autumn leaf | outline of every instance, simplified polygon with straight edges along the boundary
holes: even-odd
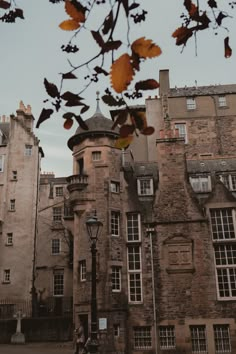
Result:
[[[123,125],[126,121],[128,117],[128,111],[126,110],[122,110],[118,115],[116,119],[113,124],[112,128],[110,129],[114,130],[117,125]]]
[[[106,17],[103,24],[102,32],[105,36],[111,29],[113,24],[113,11],[111,10],[109,14]]]
[[[81,11],[78,9],[76,7],[70,0],[66,0],[65,3],[65,9],[67,13],[70,17],[78,22],[85,22],[85,11]],[[81,9],[82,10],[83,10],[82,6]]]
[[[102,48],[102,53],[105,53],[109,51],[118,49],[122,43],[120,40],[116,40],[118,41],[109,41],[105,43],[104,44]]]
[[[49,96],[53,97],[53,98],[61,96],[60,95],[56,85],[47,81],[46,77],[44,80],[44,85],[47,92]]]
[[[73,73],[69,72],[68,73],[62,74],[62,78],[65,79],[77,79],[77,78]]]
[[[98,74],[105,74],[103,75],[107,76],[110,74],[101,67],[97,66],[95,68],[94,66],[94,71]]]
[[[64,92],[61,96],[61,98],[64,100],[70,101],[68,100],[83,100],[83,98],[78,95],[73,93],[69,91]]]
[[[63,114],[63,118],[66,119],[72,118],[76,115],[72,112],[65,112],[67,113]]]
[[[208,5],[212,8],[217,8],[217,4],[215,0],[209,0],[208,3]]]
[[[129,136],[130,135],[132,135],[135,129],[134,125],[126,124],[124,125],[122,125],[120,129],[120,136],[121,138],[125,138]]]
[[[226,58],[227,58],[231,57],[232,53],[232,50],[230,46],[229,45],[229,37],[226,37],[224,40],[225,57]]]
[[[216,19],[216,23],[220,26],[221,26],[222,22],[223,19],[227,17],[228,17],[228,15],[223,13],[224,12],[220,12],[217,17]]]
[[[6,2],[8,1],[1,0],[0,3],[0,8],[4,9],[8,9],[10,7],[10,3]]]
[[[155,89],[159,87],[159,83],[156,80],[152,79],[146,79],[148,80],[137,82],[135,85],[135,89],[136,91],[141,90],[150,90]]]
[[[130,59],[131,59],[129,55],[126,53],[122,55],[112,64],[111,68],[110,75],[111,84],[114,90],[118,93],[120,93],[127,89],[128,85],[129,85],[133,78],[134,72]]]
[[[87,125],[83,120],[80,115],[75,115],[75,118],[78,123],[83,130],[89,130],[88,126]]]
[[[131,46],[132,51],[139,55],[140,58],[151,58],[159,56],[162,52],[160,47],[152,42],[152,40],[146,39],[144,38],[146,37],[141,37],[133,42]]]
[[[101,97],[104,103],[108,105],[109,106],[121,106],[125,104],[124,100],[122,98],[118,99],[116,99],[111,95],[105,95]]]
[[[131,113],[131,119],[135,127],[141,131],[143,130],[147,127],[147,123],[146,116],[145,112],[135,111],[133,110]]]
[[[186,27],[183,26],[178,28],[173,32],[172,37],[175,38],[176,38],[176,45],[182,45],[182,44],[186,45],[187,40],[191,37],[193,33],[192,29],[190,29]]]
[[[73,19],[70,19],[66,20],[60,23],[59,27],[63,30],[70,31],[76,30],[76,29],[80,28],[80,23],[77,21]]]
[[[73,119],[69,118],[67,118],[64,123],[64,125],[63,125],[65,129],[69,130],[72,126],[73,124]]]
[[[51,115],[54,111],[51,109],[47,109],[43,108],[41,112],[38,120],[36,126],[36,128],[39,128],[40,124],[46,120],[50,118]]]
[[[155,130],[154,127],[150,126],[148,126],[140,132],[144,135],[152,135],[153,134]]]
[[[93,31],[92,29],[91,33],[93,37],[97,43],[101,48],[104,46],[104,41],[102,37],[99,32],[100,31]]]
[[[128,147],[132,141],[133,140],[133,136],[131,134],[130,136],[123,138],[118,138],[115,143],[115,147],[120,149],[124,149]]]

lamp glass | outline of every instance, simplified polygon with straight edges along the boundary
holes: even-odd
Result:
[[[89,237],[91,241],[97,241],[98,236],[99,232],[99,230],[102,226],[103,225],[101,221],[98,220],[96,216],[91,216],[93,217],[88,218],[86,222],[87,230]]]

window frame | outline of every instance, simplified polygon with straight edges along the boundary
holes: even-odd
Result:
[[[190,336],[191,340],[192,354],[206,354],[208,353],[207,338],[206,326],[204,325],[190,325]],[[193,332],[193,330],[196,330],[196,333]],[[202,348],[203,345],[206,348]]]
[[[134,347],[134,349],[141,350],[148,350],[152,349],[153,345],[152,344],[152,327],[150,326],[136,326],[134,327],[133,328]]]
[[[175,327],[173,326],[168,325],[166,326],[159,326],[159,332],[158,330],[159,336],[160,349],[163,350],[175,349],[176,347],[176,342]]]
[[[64,194],[63,186],[55,186],[55,196],[58,197],[62,197]],[[59,191],[60,189],[60,193]]]
[[[60,223],[62,222],[63,212],[62,207],[53,207],[53,222]],[[59,210],[60,208],[60,212],[59,214]]]
[[[64,279],[64,270],[62,269],[54,270],[53,275],[53,296],[56,297],[60,297],[64,296],[64,286],[65,288]],[[56,287],[58,288],[56,294]],[[58,279],[55,278],[58,277]],[[57,282],[58,284],[55,283]],[[58,291],[61,290],[63,291]]]
[[[193,175],[189,176],[189,181],[192,187],[194,192],[197,193],[207,193],[211,192],[212,188],[211,180],[211,176],[209,175]],[[195,188],[194,185],[194,180],[198,180],[198,182],[195,182],[199,184],[199,188]],[[207,188],[204,187],[204,184],[206,184],[206,179],[207,181]]]
[[[51,255],[59,255],[61,252],[61,242],[60,238],[54,238],[52,239],[51,240]],[[57,245],[54,244],[57,243]]]
[[[25,144],[25,156],[32,156],[33,152],[33,145],[27,144]]]
[[[196,110],[196,101],[195,97],[186,97],[186,107],[188,111],[191,111]]]
[[[184,143],[186,144],[188,143],[188,139],[187,126],[186,122],[175,122],[174,125],[175,129],[178,129],[179,133],[179,137],[182,138],[184,138]],[[185,129],[182,129],[183,128]]]
[[[214,336],[215,352],[216,354],[227,353],[231,353],[232,348],[231,347],[230,328],[228,324],[214,324],[213,326]],[[227,329],[227,336],[224,335],[224,333],[222,333],[222,329]],[[221,329],[220,333],[216,331],[217,329]],[[225,348],[225,346],[227,343],[228,348]],[[219,348],[218,350],[219,344],[221,348]],[[220,334],[220,339],[218,336]],[[217,341],[221,341],[217,343]],[[226,342],[227,341],[229,342]]]
[[[119,194],[120,192],[120,182],[114,181],[110,181],[110,192],[112,193]]]
[[[121,267],[119,266],[114,265],[112,266],[111,267],[111,280],[112,292],[121,292]]]
[[[14,199],[10,199],[10,205],[9,210],[12,212],[16,210],[16,200]]]
[[[236,174],[232,173],[230,174],[221,174],[220,177],[221,182],[225,185],[225,187],[231,191],[236,191]]]
[[[3,269],[3,282],[4,284],[8,284],[11,283],[11,272],[9,268],[5,268],[7,269]]]
[[[111,209],[110,216],[110,228],[111,236],[115,237],[119,237],[120,235],[120,211],[112,210]]]
[[[141,247],[140,245],[131,243],[127,245],[127,259],[128,281],[128,291],[129,303],[135,304],[139,304],[143,302],[143,296],[142,275],[142,266]]]
[[[152,196],[154,193],[154,188],[153,179],[154,178],[146,176],[148,177],[138,177],[137,180],[137,187],[138,195],[141,196]],[[145,186],[145,182],[146,183],[149,182],[149,186]]]
[[[4,172],[4,161],[5,163],[4,159],[4,155],[0,155],[0,173]]]
[[[79,262],[79,276],[80,282],[85,282],[87,279],[86,261],[85,259],[81,260]]]
[[[92,161],[95,162],[101,161],[102,153],[100,150],[94,150],[96,151],[92,151],[92,156],[91,154],[92,158]]]
[[[141,217],[140,213],[136,212],[131,212],[126,214],[126,228],[127,242],[141,242]],[[137,227],[138,232],[133,232]],[[136,220],[133,218],[137,216],[137,220]],[[132,217],[132,219],[128,219]],[[135,237],[138,236],[138,238]],[[129,237],[130,236],[132,237]]]
[[[218,98],[218,106],[219,108],[223,108],[227,107],[227,103],[226,96],[224,95],[219,95]]]
[[[9,246],[13,246],[13,232],[8,232],[6,235],[6,245]],[[8,241],[12,240],[11,241],[11,242]]]

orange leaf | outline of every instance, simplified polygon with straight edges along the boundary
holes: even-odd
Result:
[[[85,16],[84,12],[78,10],[73,4],[70,0],[66,0],[65,3],[65,9],[67,13],[70,17],[78,22],[85,22]]]
[[[145,58],[151,58],[159,56],[162,52],[160,47],[152,42],[152,40],[145,39],[145,37],[141,37],[133,42],[131,46],[132,51],[133,51],[140,56],[138,57]]]
[[[129,85],[133,78],[134,72],[134,70],[131,63],[131,57],[126,53],[122,55],[112,64],[111,68],[110,75],[111,84],[114,90],[118,93],[120,93],[127,89],[128,85]]]
[[[123,138],[118,138],[115,143],[115,147],[121,149],[127,148],[129,146],[133,139],[133,137],[131,134],[130,136]]]
[[[183,26],[178,28],[173,32],[172,37],[175,38],[176,38],[176,45],[182,45],[182,44],[186,45],[187,40],[191,37],[193,33],[192,29],[190,29],[186,27]]]
[[[63,30],[70,31],[72,31],[78,29],[80,27],[80,23],[74,19],[69,19],[64,21],[58,26]]]
[[[232,53],[232,50],[230,46],[229,45],[229,37],[226,37],[224,40],[225,56],[225,58],[227,58],[231,57]]]
[[[70,129],[72,127],[73,123],[73,119],[69,118],[67,118],[64,123],[64,128],[66,129]]]

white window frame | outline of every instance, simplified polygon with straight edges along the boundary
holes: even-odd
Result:
[[[96,161],[94,162],[98,161],[101,161],[101,151],[97,150],[98,151],[92,151],[92,161]]]
[[[4,269],[3,272],[3,283],[10,283],[11,281],[11,274],[10,269]]]
[[[110,191],[113,193],[118,193],[116,194],[120,193],[120,182],[112,181],[110,183]]]
[[[226,97],[225,95],[221,95],[219,96],[218,97],[218,107],[222,108],[223,107],[227,107],[227,102]]]
[[[222,182],[226,187],[227,188],[231,191],[236,191],[236,174],[222,174],[221,176],[220,174],[220,179]]]
[[[4,170],[4,155],[0,155],[0,172],[3,172]]]
[[[86,265],[86,261],[85,259],[80,261],[79,262],[79,273],[80,281],[82,282],[86,281],[87,274]]]
[[[15,204],[15,199],[10,199],[10,211],[15,211],[16,207],[15,205],[16,203]]]
[[[139,349],[146,350],[150,350],[152,347],[152,330],[151,326],[138,326],[140,327],[135,327],[133,328],[134,340],[134,349],[141,350]]]
[[[111,232],[111,236],[118,237],[120,236],[120,212],[118,211],[112,210],[110,214],[110,224]]]
[[[119,266],[114,266],[114,264],[111,268],[111,276],[112,292],[121,292],[121,267]]]
[[[63,194],[63,187],[61,186],[56,186],[55,189],[55,195],[56,197],[60,197],[63,196],[64,192]]]
[[[209,175],[203,175],[195,176],[193,175],[189,177],[189,179],[190,183],[195,193],[207,193],[211,191],[212,189],[211,180],[211,176]]]
[[[113,327],[114,337],[116,337],[116,338],[120,336],[120,324],[114,324]]]
[[[142,288],[142,267],[141,250],[141,246],[136,244],[128,244],[127,247],[127,258],[128,280],[128,288],[129,302],[131,303],[138,304],[142,303],[143,299]]]
[[[171,349],[175,349],[176,347],[175,326],[159,326],[159,337],[160,349],[164,350]]]
[[[54,270],[53,275],[53,296],[56,297],[60,297],[64,295],[64,270]]]
[[[60,254],[61,250],[61,240],[58,238],[53,238],[51,241],[51,253],[52,255],[56,255]]]
[[[62,207],[53,207],[53,221],[56,222],[61,222],[62,220]]]
[[[204,325],[191,325],[190,328],[191,337],[192,349],[192,353],[195,354],[207,354],[208,352],[207,343],[206,326]]]
[[[127,242],[137,242],[141,241],[141,218],[140,213],[133,212],[131,213],[127,213],[126,218],[126,226]]]
[[[26,144],[25,147],[25,156],[32,156],[33,148],[33,146],[29,144]]]
[[[187,110],[195,110],[196,108],[196,99],[193,97],[188,97],[187,96],[186,101]]]
[[[187,127],[186,122],[176,122],[174,123],[175,129],[178,129],[179,133],[179,137],[184,139],[185,144],[189,143],[188,142],[188,140]]]
[[[14,233],[10,232],[6,234],[6,245],[8,246],[12,246],[13,244],[13,234]]]
[[[137,183],[138,195],[143,196],[148,196],[153,195],[154,191],[153,186],[153,178],[149,177],[141,177],[137,179]]]
[[[216,354],[227,353],[231,353],[231,343],[229,325],[227,324],[220,324],[218,325],[213,325],[214,335],[215,348],[215,352]]]

